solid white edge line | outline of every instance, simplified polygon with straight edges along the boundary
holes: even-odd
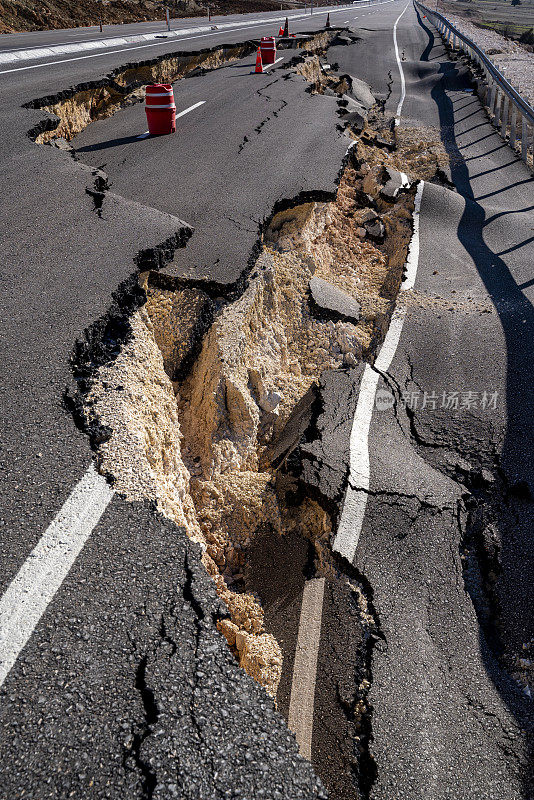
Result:
[[[136,46],[122,48],[115,50],[104,50],[103,52],[80,56],[73,58],[44,62],[37,64],[14,68],[0,71],[0,75],[33,69],[81,60],[109,55],[121,52],[126,52],[138,49],[145,49],[169,44],[169,40],[148,44],[140,44]],[[233,27],[229,26],[231,30],[245,30],[262,26],[280,21],[286,17],[281,18],[277,18],[249,25],[238,25]],[[202,33],[196,36],[178,37],[172,37],[177,39],[177,43],[195,39],[222,35],[220,30],[214,33]],[[334,9],[329,12],[325,11],[318,12],[313,16],[319,16],[328,13],[340,13],[347,10],[347,6],[339,9]],[[307,18],[309,15],[295,15],[290,19],[298,19]],[[394,0],[383,0],[385,1],[375,5],[381,5],[396,1]]]
[[[288,726],[295,734],[301,756],[311,761],[315,690],[324,597],[325,577],[310,579],[304,585],[294,661],[288,718]]]
[[[403,105],[406,93],[405,78],[399,53],[397,38],[397,29],[398,23],[408,8],[409,2],[394,23],[393,33],[394,45],[396,58],[400,76],[401,88],[401,96],[397,107],[395,119],[395,126],[399,125]]]
[[[413,231],[410,243],[405,269],[405,277],[400,288],[401,291],[407,291],[414,288],[418,266],[420,247],[420,238],[419,234],[420,228],[420,214],[424,184],[422,180],[418,185],[414,201],[413,226]]]
[[[64,580],[81,550],[113,497],[113,491],[103,476],[98,474],[92,462],[86,473],[75,487],[38,542],[0,599],[0,687],[4,682],[19,654],[30,638],[36,626]]]
[[[401,286],[398,301],[393,313],[384,342],[374,363],[374,368],[366,364],[362,377],[350,438],[350,456],[348,486],[337,531],[333,543],[333,549],[349,561],[353,562],[363,525],[370,485],[369,432],[372,418],[378,381],[381,373],[385,373],[389,370],[400,340],[407,311],[405,304],[400,304],[402,293],[412,290],[415,284],[420,250],[419,235],[420,212],[424,186],[424,182],[420,181],[417,187],[414,203],[413,222],[413,231],[405,264],[406,274]]]

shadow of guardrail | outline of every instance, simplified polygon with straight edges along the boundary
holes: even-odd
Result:
[[[437,71],[436,82],[430,94],[439,114],[442,142],[450,158],[452,181],[466,202],[457,230],[458,239],[473,261],[498,315],[505,339],[507,427],[505,438],[498,459],[498,469],[508,493],[507,504],[516,498],[522,517],[517,528],[511,528],[509,514],[496,512],[495,517],[502,543],[501,560],[504,565],[523,556],[525,549],[532,554],[523,569],[524,579],[510,589],[517,600],[517,609],[525,607],[524,597],[534,598],[534,394],[532,388],[534,369],[534,307],[523,291],[534,283],[534,278],[518,285],[504,257],[532,244],[534,235],[497,252],[488,245],[484,234],[488,225],[500,217],[512,214],[533,216],[534,180],[518,158],[504,165],[471,176],[469,161],[461,154],[466,145],[460,145],[457,139],[457,109],[448,91],[464,91],[471,87],[467,69],[449,60],[444,49],[440,59],[431,58],[432,50],[440,41],[415,8],[419,23],[426,32],[429,40],[421,55],[422,60],[435,62]],[[497,630],[486,630],[480,616],[480,649],[488,675],[522,730],[527,733],[530,765],[534,764],[534,703],[518,687],[504,668],[500,658],[503,648]],[[472,185],[473,178],[499,171],[502,176],[502,188],[477,196]],[[494,139],[485,155],[495,152],[506,145],[493,146],[500,136],[488,120],[467,130],[488,127],[488,132],[475,141]],[[533,796],[534,776],[525,777],[525,799]],[[493,205],[500,194],[504,208],[488,216],[487,207]],[[514,189],[513,200],[508,208],[501,195]],[[529,538],[527,546],[516,538],[518,528]],[[515,178],[507,180],[506,169],[513,165]],[[524,620],[525,630],[534,623],[532,617]]]

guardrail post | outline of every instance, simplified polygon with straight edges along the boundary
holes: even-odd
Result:
[[[512,148],[515,149],[516,135],[517,112],[516,105],[512,104],[511,112],[510,127],[510,136],[509,143]]]
[[[501,135],[505,138],[506,136],[508,120],[509,110],[509,100],[507,95],[504,95],[503,98],[502,112],[501,131]]]
[[[495,127],[499,127],[501,117],[501,113],[502,97],[498,87],[497,86],[496,95],[496,99],[493,123]]]
[[[485,106],[489,107],[491,100],[491,86],[486,73],[484,79],[484,87],[482,96],[483,100]]]
[[[493,82],[489,85],[491,85],[490,95],[490,99],[488,107],[491,113],[495,115],[495,103],[497,99],[497,85]]]
[[[521,113],[521,121],[522,125],[521,136],[521,157],[525,163],[527,159],[528,145],[528,127],[526,118]]]

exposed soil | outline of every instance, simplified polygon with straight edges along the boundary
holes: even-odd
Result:
[[[198,289],[161,290],[151,286],[149,273],[141,277],[147,302],[130,318],[131,336],[114,361],[97,369],[84,399],[88,428],[100,430],[98,452],[100,469],[112,478],[116,489],[130,499],[152,499],[159,511],[185,527],[190,537],[203,545],[205,565],[231,615],[219,625],[243,667],[275,697],[282,666],[281,651],[275,639],[264,629],[262,608],[255,597],[241,590],[247,551],[255,537],[269,530],[283,536],[296,530],[311,542],[327,544],[332,527],[327,512],[309,498],[290,508],[277,493],[274,471],[260,468],[262,451],[281,430],[298,402],[325,369],[337,369],[372,356],[374,348],[383,337],[400,282],[411,229],[412,193],[404,193],[392,207],[379,198],[381,168],[364,167],[351,157],[342,177],[335,203],[308,203],[275,214],[265,230],[264,250],[241,298],[219,309]],[[362,304],[362,318],[357,324],[316,318],[310,312],[308,283],[314,272],[340,286]],[[360,238],[361,211],[358,202],[364,184],[375,193],[387,233],[381,248]],[[202,341],[201,351],[184,381],[173,380],[202,331],[201,316],[215,319]]]

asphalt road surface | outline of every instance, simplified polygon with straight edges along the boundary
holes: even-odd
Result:
[[[72,29],[3,34],[0,41],[0,52],[6,53],[33,48],[60,46],[65,43],[79,43],[108,40],[120,37],[159,33],[164,34],[168,33],[166,21],[163,19],[140,23],[104,25],[102,33],[97,25]],[[244,14],[217,15],[213,14],[210,21],[206,16],[179,18],[173,17],[170,21],[171,32],[193,27],[203,27],[209,23],[214,26],[236,23],[243,25],[252,22],[269,24],[270,20],[288,17],[292,21],[306,15],[311,16],[309,8],[292,10]],[[360,0],[362,8],[369,5],[367,0]],[[315,14],[324,10],[316,7]],[[355,14],[361,10],[355,6]]]
[[[310,190],[332,195],[349,139],[339,128],[335,97],[308,94],[305,82],[286,73],[291,51],[279,51],[284,60],[263,76],[251,75],[254,57],[175,83],[177,111],[188,110],[175,137],[136,139],[147,128],[141,103],[87,127],[73,142],[77,155],[37,145],[26,134],[44,115],[22,105],[102,77],[128,62],[257,38],[266,34],[266,17],[223,18],[225,22],[250,20],[250,27],[73,56],[46,56],[2,69],[0,125],[5,190],[0,201],[3,305],[1,587],[3,598],[45,532],[58,536],[53,520],[80,481],[103,505],[94,525],[81,526],[71,570],[59,578],[28,643],[15,653],[1,689],[1,795],[8,797],[308,798],[324,796],[317,774],[335,797],[517,800],[530,797],[528,734],[533,728],[533,702],[512,677],[506,650],[517,651],[534,636],[532,612],[533,375],[532,176],[490,126],[462,65],[450,60],[437,35],[409,4],[394,2],[333,12],[332,22],[356,33],[360,41],[328,49],[327,61],[367,81],[392,115],[399,113],[401,90],[393,32],[395,26],[406,86],[400,124],[440,129],[456,190],[425,182],[421,198],[418,264],[396,345],[377,360],[378,388],[393,399],[372,413],[367,442],[369,464],[367,489],[360,486],[349,434],[366,374],[361,367],[322,387],[327,401],[316,433],[327,465],[342,481],[350,464],[349,487],[339,495],[338,578],[325,583],[315,676],[312,684],[311,763],[302,758],[282,716],[290,716],[293,670],[310,555],[300,542],[261,542],[252,587],[263,599],[267,620],[285,652],[277,712],[265,693],[239,669],[215,626],[220,604],[186,535],[145,507],[126,503],[92,477],[90,447],[62,399],[71,380],[69,359],[74,343],[106,312],[119,285],[135,272],[138,253],[148,260],[162,243],[175,242],[162,274],[233,286],[255,253],[259,226],[276,204]],[[81,30],[3,36],[2,50],[69,42],[98,32]],[[354,712],[345,715],[363,675],[371,676],[365,742],[355,742]],[[370,650],[347,581],[362,581],[372,602],[375,630]],[[104,169],[112,186],[98,214],[90,194],[93,178],[87,165]],[[293,21],[295,32],[321,30],[324,15]],[[456,392],[460,401],[442,408],[442,395]],[[149,25],[120,27],[129,34],[155,29]],[[497,581],[490,578],[496,550],[500,554]],[[482,591],[491,582],[491,607]]]

